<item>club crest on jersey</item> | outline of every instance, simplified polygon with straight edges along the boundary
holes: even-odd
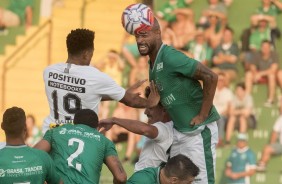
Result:
[[[163,62],[157,64],[156,72],[158,72],[162,70],[163,70]]]

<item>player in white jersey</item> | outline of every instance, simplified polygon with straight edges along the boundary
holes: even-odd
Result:
[[[68,56],[67,62],[52,65],[47,67],[44,71],[44,76],[45,88],[50,110],[50,114],[44,121],[43,132],[46,132],[49,128],[50,123],[66,123],[71,122],[76,111],[87,108],[93,110],[98,114],[98,106],[101,100],[114,100],[119,101],[129,106],[138,108],[151,107],[156,105],[160,99],[154,84],[150,83],[153,91],[148,99],[141,98],[138,93],[133,93],[134,90],[144,83],[144,81],[139,82],[127,90],[124,89],[115,83],[110,77],[93,66],[89,66],[94,52],[94,40],[95,34],[93,31],[86,29],[77,29],[71,31],[68,35],[66,41]]]
[[[142,170],[149,167],[158,167],[163,162],[167,162],[169,155],[170,148],[172,144],[173,140],[173,124],[168,114],[162,105],[159,103],[158,105],[152,108],[146,108],[145,113],[148,117],[148,124],[136,120],[122,119],[113,117],[113,118],[106,119],[99,121],[99,126],[101,127],[100,131],[108,130],[115,124],[124,128],[134,133],[146,136],[148,138],[145,143],[141,151],[140,156],[138,161],[135,165],[135,172]],[[150,93],[150,88],[146,88],[145,96],[148,97]]]

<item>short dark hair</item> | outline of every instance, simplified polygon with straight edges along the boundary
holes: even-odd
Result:
[[[167,163],[164,168],[164,172],[167,177],[176,177],[180,180],[184,180],[188,178],[186,177],[196,177],[199,173],[200,171],[198,167],[187,157],[181,154],[179,154],[169,159]]]
[[[242,82],[238,83],[236,86],[236,88],[239,87],[243,89],[244,91],[246,89],[245,84]]]
[[[69,54],[73,55],[77,55],[79,54],[83,51],[91,49],[94,49],[94,44],[95,32],[87,29],[74,29],[76,30],[72,30],[68,35],[66,40],[67,50]]]
[[[6,136],[13,137],[17,137],[22,136],[22,133],[26,127],[26,117],[25,113],[23,109],[18,107],[13,107],[6,110],[3,115],[3,121],[1,125],[2,128],[5,132]]]
[[[77,111],[75,114],[73,122],[75,124],[83,124],[93,128],[97,128],[98,124],[98,118],[97,114],[92,110],[90,109],[84,109]]]

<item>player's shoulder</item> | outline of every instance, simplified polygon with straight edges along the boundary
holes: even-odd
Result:
[[[66,63],[55,63],[57,64],[53,64],[48,66],[43,70],[45,71],[56,70],[57,68],[57,70],[62,68],[66,66]]]
[[[151,125],[156,127],[159,128],[173,129],[173,122],[172,121],[166,122],[165,123],[160,121],[158,122],[157,122]]]
[[[164,62],[172,65],[176,65],[175,64],[177,65],[180,62],[186,60],[192,60],[194,59],[190,58],[182,52],[178,50],[171,46],[165,45],[163,45],[159,54],[160,54],[161,60],[166,61]]]
[[[35,157],[36,157],[40,160],[45,161],[46,159],[50,159],[49,158],[48,152],[47,154],[45,151],[30,147],[28,147],[28,152]]]

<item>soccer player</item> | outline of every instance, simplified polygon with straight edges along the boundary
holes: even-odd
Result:
[[[0,150],[0,183],[3,184],[15,183],[28,184],[44,184],[45,180],[49,184],[54,184],[63,183],[57,173],[53,162],[49,155],[43,151],[28,147],[25,143],[25,136],[27,132],[26,123],[26,118],[24,110],[17,107],[13,107],[6,110],[3,115],[3,121],[1,126],[5,133],[6,139],[6,146]]]
[[[49,153],[55,162],[57,171],[63,179],[65,183],[87,183],[98,184],[103,163],[105,163],[114,176],[114,180],[113,183],[117,184],[126,182],[126,174],[118,158],[114,144],[103,135],[96,130],[98,123],[98,118],[96,113],[89,109],[78,110],[73,119],[74,124],[65,124],[56,128],[48,130],[41,141],[34,147],[43,150]]]
[[[162,105],[160,103],[156,106],[151,108],[146,108],[145,113],[148,118],[148,124],[135,120],[115,118],[115,117],[99,121],[99,126],[107,130],[111,128],[115,124],[124,128],[134,133],[146,136],[148,138],[145,143],[141,151],[140,156],[138,161],[135,165],[135,171],[138,171],[148,167],[155,167],[159,166],[163,162],[167,162],[169,155],[170,148],[172,144],[173,140],[173,124],[168,114]],[[148,86],[145,91],[145,96],[148,97],[150,93],[150,89]]]
[[[81,109],[93,109],[98,115],[98,106],[101,100],[116,100],[129,106],[139,108],[156,106],[159,100],[157,92],[154,95],[154,88],[148,100],[140,97],[139,94],[134,92],[135,89],[144,83],[144,81],[137,82],[137,83],[127,90],[119,86],[107,75],[101,72],[93,66],[89,66],[94,50],[94,37],[95,33],[93,31],[86,29],[77,29],[71,31],[67,36],[66,41],[68,56],[66,63],[60,63],[49,66],[44,70],[44,76],[45,88],[50,110],[50,114],[44,121],[43,132],[46,132],[49,128],[49,124],[53,122],[60,123],[66,123],[71,122],[75,113],[76,112]]]
[[[185,183],[186,184],[192,184],[195,178],[199,173],[199,169],[189,158],[185,156],[180,154],[169,159],[165,166],[147,168],[140,171],[136,172],[131,176],[127,182],[127,184],[172,184],[170,183],[179,184]]]
[[[168,112],[173,122],[175,130],[174,133],[174,142],[171,149],[171,156],[183,154],[191,158],[197,165],[200,169],[200,173],[197,179],[197,183],[205,184],[208,183],[210,184],[215,182],[214,176],[215,168],[215,150],[218,139],[218,131],[216,122],[220,117],[212,103],[217,83],[217,75],[201,63],[193,59],[188,57],[181,52],[168,45],[162,43],[160,27],[156,18],[150,31],[138,31],[135,36],[139,51],[142,56],[149,55],[150,58],[149,63],[149,79],[154,81],[158,88],[160,95],[162,104]],[[199,80],[203,81],[203,89],[200,84]]]

